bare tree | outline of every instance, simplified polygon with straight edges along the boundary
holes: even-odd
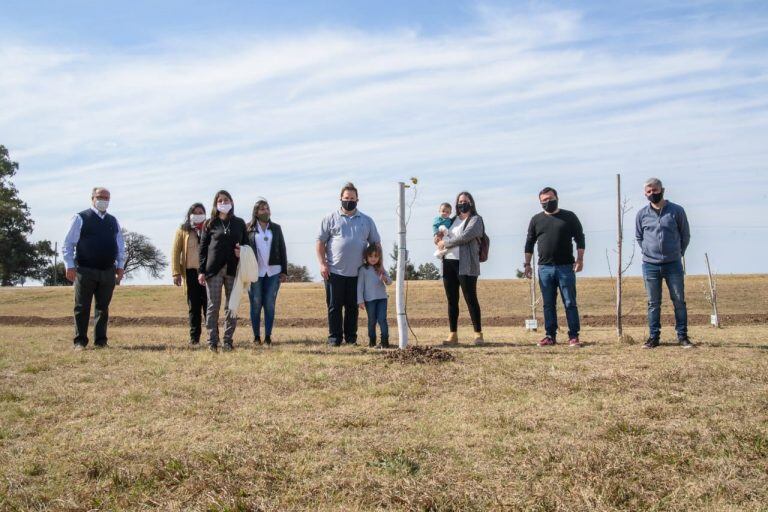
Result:
[[[621,192],[621,176],[617,173],[617,247],[614,251],[617,256],[617,272],[615,280],[614,290],[616,295],[616,318],[617,336],[619,340],[627,340],[624,336],[623,329],[622,299],[624,274],[629,268],[633,261],[635,253],[635,244],[632,244],[632,252],[626,265],[624,265],[623,258],[623,243],[624,219],[626,215],[632,208],[629,204],[629,200],[626,197],[622,199]],[[608,250],[606,250],[606,257],[608,264],[609,275],[613,278]]]
[[[150,277],[157,279],[161,278],[163,272],[168,264],[167,260],[163,253],[152,244],[149,238],[141,234],[123,229],[123,234],[125,242],[126,257],[124,269],[126,278],[132,277],[135,271],[140,269],[145,270]]]

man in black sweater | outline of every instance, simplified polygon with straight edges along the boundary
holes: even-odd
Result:
[[[575,348],[582,347],[579,338],[580,324],[576,298],[576,282],[575,273],[582,270],[585,245],[584,233],[579,219],[573,212],[559,209],[557,192],[554,188],[546,187],[539,193],[540,204],[544,211],[536,215],[530,220],[525,247],[525,277],[532,278],[531,262],[535,245],[538,241],[539,262],[539,281],[542,294],[546,336],[539,342],[539,346],[551,346],[556,344],[556,336],[558,328],[556,306],[558,288],[564,304],[569,331],[569,346]],[[577,245],[577,257],[574,261],[572,241]]]

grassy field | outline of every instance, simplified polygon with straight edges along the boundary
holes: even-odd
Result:
[[[581,350],[535,347],[539,335],[511,326],[486,327],[487,345],[450,347],[454,362],[416,365],[393,360],[384,352],[358,347],[326,348],[323,327],[277,327],[273,348],[250,347],[248,328],[238,329],[235,352],[218,354],[186,348],[184,327],[157,323],[112,326],[109,350],[71,351],[71,324],[58,322],[71,312],[71,289],[0,290],[0,395],[0,510],[207,510],[211,511],[300,510],[768,510],[768,325],[733,324],[718,330],[702,325],[690,329],[698,348],[686,351],[668,343],[653,352],[617,342],[612,327],[586,327],[581,337],[589,343]],[[114,298],[115,317],[184,317],[184,305],[177,290],[164,287],[122,287]],[[734,316],[768,313],[768,279],[764,275],[720,278],[721,310]],[[525,282],[483,281],[480,299],[487,317],[525,315]],[[280,318],[323,318],[323,291],[316,285],[291,285],[280,291]],[[441,317],[445,303],[435,283],[410,284],[409,313],[415,319]],[[581,280],[579,286],[582,314],[611,314],[611,284],[606,280]],[[687,280],[691,313],[709,314],[700,277]],[[638,279],[627,284],[632,314],[643,314],[642,289]],[[433,344],[445,334],[444,327],[417,327],[420,344]],[[26,314],[55,320],[48,325],[25,325],[13,319]],[[626,329],[637,341],[645,337],[644,326]],[[460,334],[467,340],[472,331],[463,313]],[[665,341],[674,338],[670,325],[665,325]]]

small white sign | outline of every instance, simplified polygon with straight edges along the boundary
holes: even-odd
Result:
[[[528,330],[537,330],[538,326],[538,324],[537,319],[526,319],[525,322],[525,328]]]
[[[711,325],[716,326],[718,325],[718,320],[717,315],[711,315]]]

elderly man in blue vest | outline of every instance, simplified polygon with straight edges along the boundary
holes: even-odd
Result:
[[[74,284],[75,305],[74,310],[75,329],[74,350],[82,350],[88,345],[88,331],[91,303],[95,298],[94,317],[94,345],[98,348],[107,347],[108,310],[115,285],[121,281],[124,273],[125,253],[124,239],[117,219],[106,212],[110,201],[110,191],[101,187],[95,187],[92,192],[92,206],[74,216],[64,242],[63,255],[66,267],[66,278]]]

